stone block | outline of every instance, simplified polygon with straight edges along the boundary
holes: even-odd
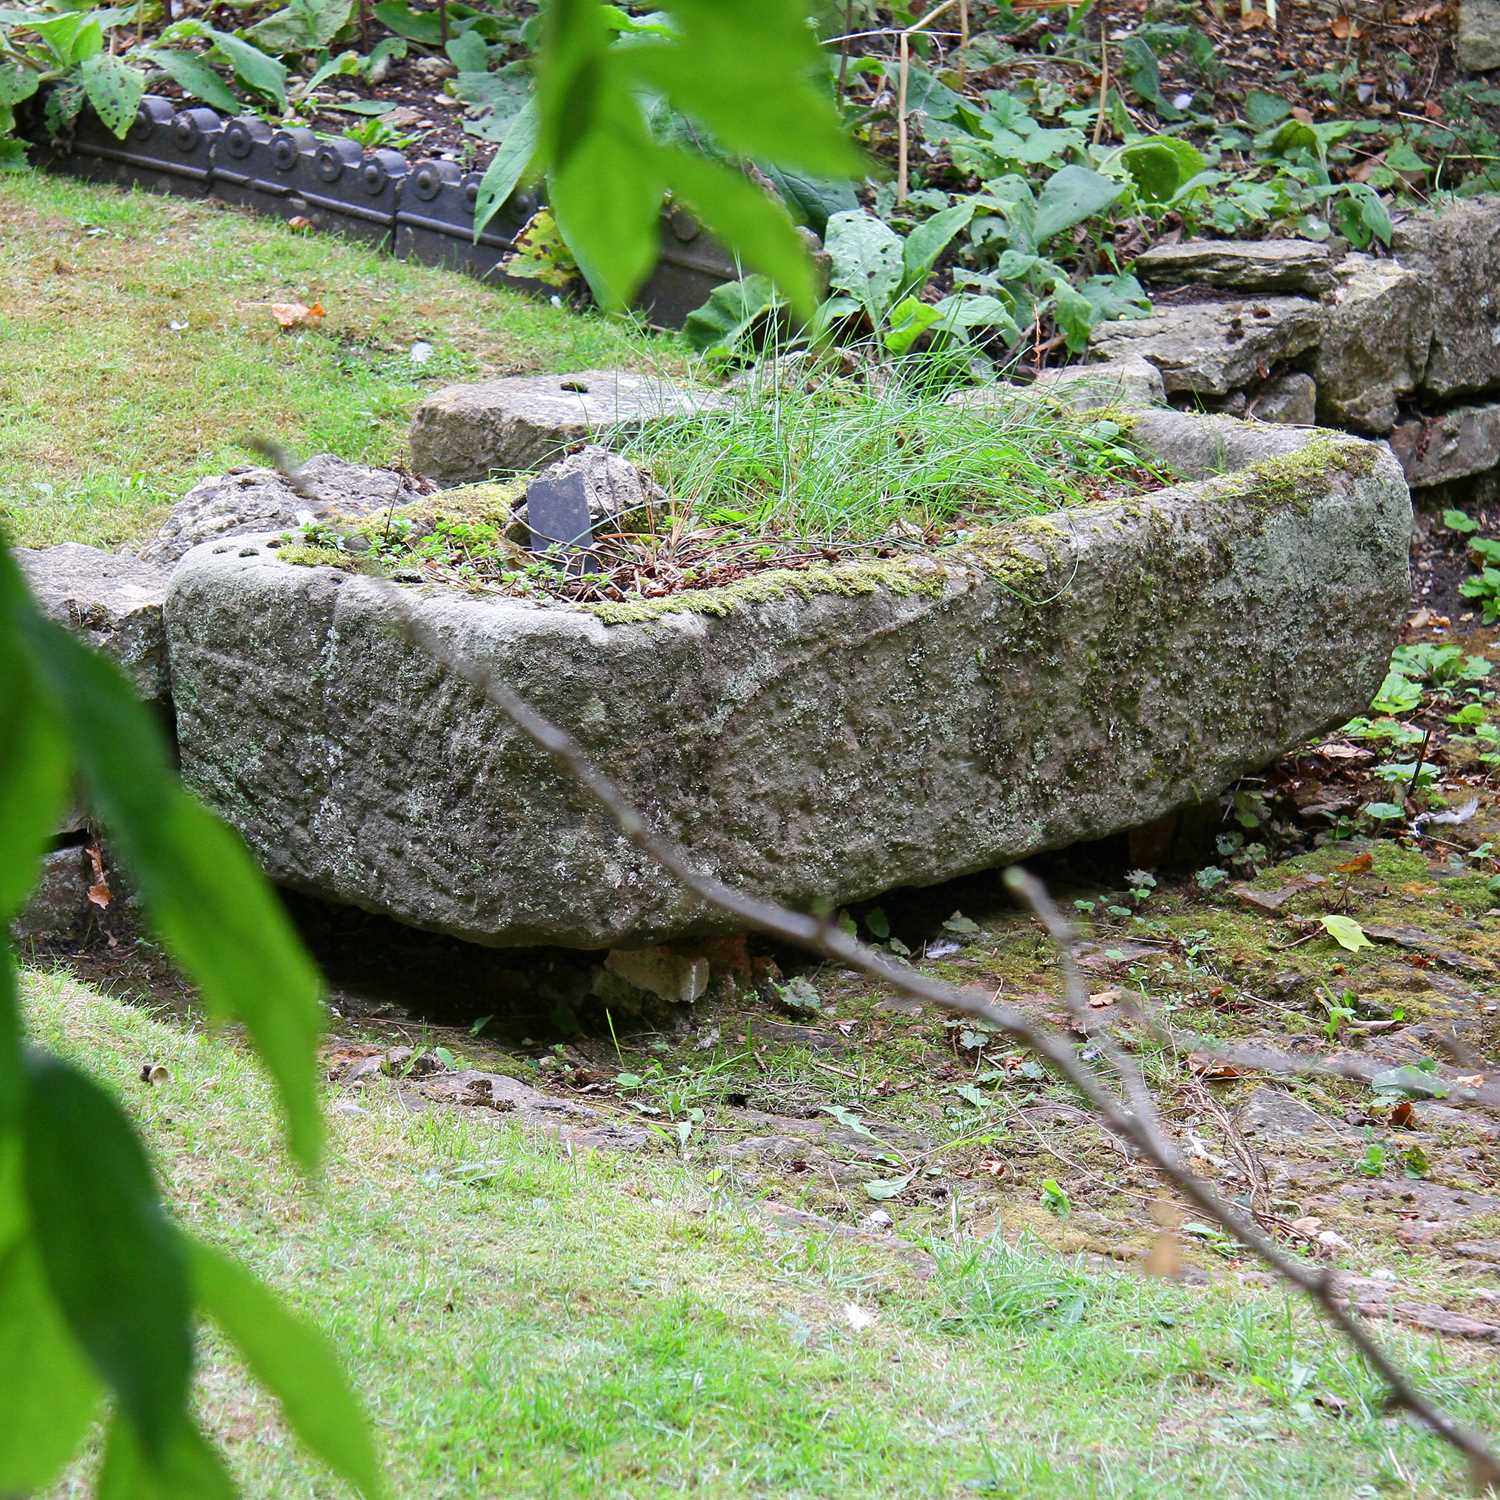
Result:
[[[1319,343],[1324,311],[1318,303],[1297,297],[1271,296],[1161,307],[1147,318],[1104,322],[1093,331],[1090,349],[1104,360],[1143,359],[1159,368],[1167,394],[1185,393],[1218,398],[1265,380],[1276,364],[1293,359]]]
[[[48,853],[43,860],[38,880],[26,904],[11,926],[14,934],[19,940],[66,942],[75,940],[83,934],[92,909],[87,895],[93,879],[92,870],[85,848],[69,846]]]
[[[1073,410],[1083,411],[1115,407],[1127,410],[1158,405],[1165,401],[1165,390],[1160,372],[1146,359],[1126,358],[1104,363],[1041,371],[1032,389]]]
[[[1414,392],[1425,371],[1433,336],[1433,303],[1424,274],[1391,261],[1353,254],[1339,265],[1337,286],[1325,303],[1326,313],[1322,339],[1314,359],[1313,373],[1317,382],[1319,417],[1326,423],[1378,436],[1389,432],[1397,419],[1397,400]]]
[[[1293,372],[1271,380],[1248,401],[1247,415],[1265,423],[1310,426],[1316,421],[1317,387],[1311,376],[1301,372]]]
[[[614,949],[605,960],[605,969],[635,989],[669,1003],[694,1003],[706,993],[710,977],[710,963],[706,957],[680,954],[667,947],[658,946],[642,949]]]
[[[1500,0],[1459,0],[1457,32],[1455,41],[1456,59],[1459,68],[1468,73],[1486,72],[1500,67]]]
[[[275,469],[255,466],[202,480],[174,505],[158,535],[140,550],[141,559],[160,564],[173,564],[192,547],[211,540],[297,527],[301,516],[323,519],[366,515],[418,500],[424,491],[407,476],[391,470],[354,464],[325,453],[308,459],[300,468],[296,486]]]
[[[1191,284],[1203,284],[1249,292],[1285,292],[1324,293],[1333,283],[1333,256],[1326,245],[1303,240],[1283,239],[1259,241],[1193,241],[1153,246],[1138,257],[1133,270],[1148,285],[1173,287]]]
[[[1388,439],[1405,473],[1409,484],[1414,488],[1430,486],[1483,473],[1500,465],[1500,404],[1455,407],[1440,414],[1399,423]]]
[[[1419,213],[1395,225],[1392,248],[1401,265],[1420,274],[1431,299],[1433,323],[1429,355],[1419,381],[1419,394],[1444,401],[1500,385],[1500,196],[1492,195],[1450,203],[1440,211]]]
[[[94,647],[117,660],[143,700],[163,708],[169,701],[169,679],[162,609],[170,570],[77,543],[65,543],[44,549],[17,548],[14,554],[37,602],[48,617],[69,628]]]
[[[445,486],[482,480],[500,474],[535,471],[559,457],[571,445],[634,432],[653,420],[721,407],[725,399],[718,393],[686,387],[652,376],[628,372],[596,370],[567,375],[521,376],[447,387],[432,394],[418,406],[411,425],[410,442],[413,465],[418,472]]]

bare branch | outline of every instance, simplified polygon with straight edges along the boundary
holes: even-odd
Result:
[[[709,905],[743,925],[853,969],[917,1001],[982,1022],[1032,1051],[1085,1098],[1111,1131],[1133,1143],[1183,1198],[1237,1239],[1279,1277],[1304,1293],[1357,1349],[1388,1387],[1390,1407],[1408,1412],[1466,1459],[1475,1491],[1500,1491],[1500,1463],[1480,1434],[1459,1423],[1421,1394],[1369,1333],[1357,1312],[1339,1296],[1332,1274],[1289,1255],[1188,1165],[1161,1127],[1138,1066],[1111,1042],[1105,1055],[1121,1078],[1129,1103],[1123,1103],[1065,1039],[1016,1008],[900,966],[840,930],[824,917],[799,913],[740,891],[701,871],[682,844],[651,827],[614,782],[592,762],[573,737],[535,711],[488,667],[451,648],[397,587],[381,579],[365,577],[349,586],[370,588],[391,613],[400,633],[484,696],[591,794],[628,840]],[[1006,872],[1006,883],[1037,916],[1057,946],[1069,1001],[1088,1010],[1071,929],[1036,878],[1017,868]],[[274,460],[285,471],[285,457],[277,453]]]

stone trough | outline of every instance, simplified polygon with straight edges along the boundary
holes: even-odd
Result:
[[[1297,742],[1363,711],[1381,680],[1407,598],[1408,488],[1388,448],[1335,434],[1150,410],[1133,418],[1135,440],[1189,478],[1155,494],[998,527],[970,545],[902,560],[763,574],[727,588],[624,606],[577,606],[409,587],[409,603],[455,652],[490,667],[579,740],[648,815],[723,880],[798,906],[852,902],[898,886],[933,883],[1137,825],[1212,795]],[[387,586],[357,575],[281,561],[275,531],[199,544],[173,572],[164,617],[183,774],[244,836],[263,867],[284,885],[484,944],[631,947],[720,930],[717,919],[624,842],[604,814],[473,689],[395,630]]]

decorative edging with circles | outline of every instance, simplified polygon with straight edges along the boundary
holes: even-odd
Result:
[[[554,288],[504,275],[500,268],[541,199],[525,189],[511,195],[476,241],[472,217],[482,175],[440,158],[412,162],[392,148],[367,151],[348,139],[321,137],[308,128],[279,129],[253,115],[228,118],[205,106],[180,108],[166,98],[148,95],[140,102],[135,123],[122,140],[86,110],[68,141],[35,141],[34,153],[40,164],[84,179],[220,201],[387,247],[398,257],[466,272],[481,279],[550,295]],[[660,259],[637,301],[649,319],[662,326],[675,327],[719,285],[737,275],[733,261],[689,215],[676,210],[664,216]]]

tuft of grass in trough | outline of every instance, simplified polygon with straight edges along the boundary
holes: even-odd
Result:
[[[855,375],[788,380],[773,362],[745,379],[728,410],[704,411],[647,428],[628,445],[627,456],[651,473],[664,490],[702,521],[772,538],[834,544],[925,538],[954,528],[1016,519],[1140,490],[1159,482],[1124,444],[1121,426],[1105,417],[1077,418],[1017,391],[1015,397],[971,405],[954,401],[937,365],[917,355],[896,364],[873,365]]]

